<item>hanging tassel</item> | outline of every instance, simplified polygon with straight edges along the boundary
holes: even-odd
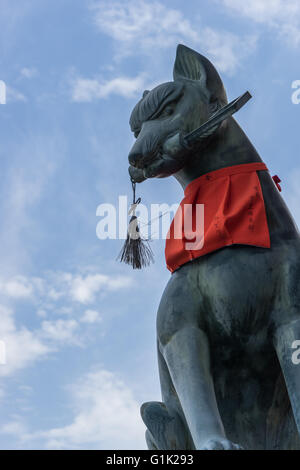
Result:
[[[129,215],[131,215],[127,232],[127,237],[124,244],[123,248],[120,253],[117,259],[121,262],[131,265],[135,269],[140,269],[149,265],[154,261],[153,253],[151,249],[147,240],[141,238],[141,236],[137,217],[135,213],[137,205],[141,202],[141,198],[136,199],[135,193],[136,189],[136,183],[131,180],[133,193],[133,202],[131,206],[129,211]]]

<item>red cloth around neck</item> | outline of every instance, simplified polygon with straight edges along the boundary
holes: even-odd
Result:
[[[185,263],[226,246],[236,244],[251,245],[259,247],[270,248],[270,239],[262,191],[257,171],[262,170],[268,170],[265,164],[261,162],[256,163],[242,164],[224,168],[205,174],[194,180],[186,187],[184,192],[185,196],[180,205],[171,224],[166,240],[165,255],[168,269],[173,272]],[[199,203],[204,205],[204,237],[191,249],[185,245],[190,244],[196,240],[196,236],[192,240],[190,230],[197,234],[201,217],[198,217],[198,228],[197,226],[196,207]],[[191,215],[192,226],[188,229],[188,223],[184,230],[184,221],[190,211]]]

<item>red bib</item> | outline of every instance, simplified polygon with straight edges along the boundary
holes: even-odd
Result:
[[[261,185],[257,174],[257,170],[268,170],[263,162],[231,166],[205,174],[194,180],[187,186],[184,192],[185,196],[180,205],[171,224],[166,241],[165,253],[167,268],[173,272],[187,262],[226,246],[236,244],[251,245],[259,247],[270,248],[270,239]],[[198,217],[198,210],[196,206],[200,204],[204,206],[204,218]],[[192,221],[184,223],[188,213]],[[204,237],[195,237],[199,229]],[[202,227],[200,227],[198,218],[202,220]],[[194,234],[194,241],[192,237],[191,229]],[[191,248],[193,242],[198,241]]]

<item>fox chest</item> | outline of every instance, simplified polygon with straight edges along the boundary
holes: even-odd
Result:
[[[199,287],[203,301],[203,310],[204,319],[211,341],[222,341],[228,338],[249,347],[260,347],[266,340],[272,320],[272,312],[276,298],[279,279],[279,273],[273,258],[267,250],[260,249],[253,247],[227,247],[211,256],[206,260],[200,261],[198,265],[198,279]],[[252,337],[256,338],[254,342]]]

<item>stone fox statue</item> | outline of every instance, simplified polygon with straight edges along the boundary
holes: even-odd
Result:
[[[149,449],[200,449],[300,449],[300,367],[292,359],[296,341],[300,339],[300,242],[297,228],[267,169],[262,167],[255,173],[263,199],[270,246],[258,246],[254,244],[232,243],[182,264],[173,272],[162,296],[157,316],[157,343],[162,402],[149,402],[142,405],[141,414],[147,427],[146,439]],[[261,158],[233,117],[228,118],[195,149],[177,152],[166,152],[168,140],[178,132],[185,135],[202,125],[213,114],[227,103],[226,93],[220,77],[214,67],[204,56],[179,44],[174,67],[174,81],[162,84],[150,91],[145,91],[142,98],[133,110],[130,121],[136,140],[129,154],[129,172],[134,182],[141,182],[148,178],[174,176],[184,189],[204,176],[226,168],[248,164],[262,164]],[[238,202],[243,196],[243,184],[233,196]]]

